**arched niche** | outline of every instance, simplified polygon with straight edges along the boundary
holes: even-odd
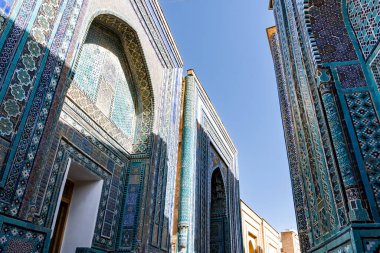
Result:
[[[249,253],[255,253],[254,247],[252,241],[249,241]]]
[[[229,246],[228,224],[226,198],[226,192],[225,185],[223,179],[221,169],[217,168],[212,172],[211,183],[211,192],[210,215],[210,253],[221,253],[228,252]]]
[[[74,67],[73,81],[66,95],[115,141],[130,154],[144,154],[149,152],[151,141],[151,135],[153,122],[154,100],[150,77],[146,62],[137,34],[126,22],[111,14],[101,14],[93,19],[89,27]]]

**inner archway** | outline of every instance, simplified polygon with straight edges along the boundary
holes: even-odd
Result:
[[[100,23],[93,22],[87,34],[86,40],[81,49],[81,53],[76,68],[73,83],[88,98],[88,102],[93,105],[91,109],[97,112],[91,115],[98,124],[108,121],[114,126],[114,130],[118,139],[125,137],[131,145],[134,138],[138,109],[134,81],[131,75],[127,58],[119,36],[111,30],[103,27]],[[75,96],[77,104],[79,99]],[[85,104],[81,106],[87,108]]]
[[[249,243],[249,253],[255,253],[254,248],[251,240]]]
[[[228,227],[226,205],[226,195],[225,188],[222,175],[220,169],[216,169],[212,174],[211,183],[211,196],[210,219],[210,253],[223,253],[228,252],[229,245],[228,240]]]
[[[126,151],[130,154],[149,154],[151,146],[151,137],[154,115],[154,97],[149,73],[141,45],[137,34],[131,27],[118,17],[108,14],[102,14],[93,19],[86,35],[86,39],[79,52],[79,59],[73,67],[73,82],[66,95],[113,139]]]
[[[120,247],[129,248],[134,247],[138,227],[137,222],[143,201],[140,202],[143,189],[145,162],[137,159],[133,155],[150,155],[153,116],[154,96],[147,66],[137,34],[129,25],[122,20],[112,15],[103,14],[94,18],[89,25],[82,44],[77,55],[70,78],[71,83],[65,98],[59,123],[66,129],[75,132],[74,136],[63,131],[58,132],[77,148],[78,157],[85,153],[87,160],[94,161],[94,166],[84,168],[90,170],[94,168],[107,174],[102,179],[105,183],[103,188],[92,203],[101,203],[103,209],[90,208],[95,212],[95,216],[87,217],[96,228],[81,233],[80,237],[70,235],[77,235],[64,223],[76,225],[81,213],[79,208],[72,209],[75,203],[57,203],[57,211],[64,204],[70,208],[55,225],[57,233],[54,238],[64,238],[55,244],[52,252],[59,251],[60,246],[63,252],[73,252],[73,247],[90,247],[94,246],[114,249],[114,236],[120,236]],[[88,184],[80,181],[70,197],[74,200],[81,195],[81,189],[96,190]],[[63,185],[68,181],[64,178],[55,185],[58,196]],[[84,237],[90,238],[85,242],[75,243],[77,239]],[[122,207],[122,201],[118,202],[121,198],[128,199]],[[118,156],[116,150],[123,154]],[[67,250],[66,244],[72,248]],[[128,171],[128,166],[134,167]],[[123,213],[122,217],[115,215]],[[128,189],[124,193],[124,186]],[[135,196],[132,201],[130,196]],[[92,144],[96,145],[96,151]],[[123,180],[128,177],[128,181]]]

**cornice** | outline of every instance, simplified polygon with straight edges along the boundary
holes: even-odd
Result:
[[[237,149],[230,136],[213,105],[203,86],[192,69],[190,69],[186,72],[188,76],[192,76],[195,78],[200,97],[204,103],[210,114],[212,118],[222,135],[222,137],[225,141],[229,148],[231,153],[235,155],[237,154]]]
[[[167,22],[162,11],[160,6],[157,0],[131,0],[133,6],[154,48],[156,53],[160,60],[163,66],[167,68],[183,68],[183,62]]]
[[[276,26],[273,26],[266,29],[266,30],[268,38],[269,41],[271,39],[273,35],[277,33],[277,29]]]

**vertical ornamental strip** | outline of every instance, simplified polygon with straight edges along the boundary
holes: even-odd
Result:
[[[307,217],[311,215],[306,204],[306,194],[304,189],[304,185],[302,177],[302,168],[300,167],[299,154],[297,150],[296,135],[296,127],[292,119],[292,111],[290,98],[288,92],[288,88],[283,67],[283,61],[280,49],[278,34],[276,28],[272,27],[267,30],[276,74],[278,93],[285,137],[291,180],[293,192],[294,205],[297,212],[297,224],[301,246],[304,250],[309,248],[310,239],[309,238],[311,229]]]
[[[178,228],[178,252],[184,253],[187,252],[189,229],[191,219],[193,178],[192,177],[195,166],[195,134],[196,129],[195,108],[195,81],[193,76],[187,76],[185,79],[185,88],[184,111],[184,116],[183,114],[184,121],[183,125],[182,146],[181,171],[179,211]]]
[[[354,173],[354,164],[347,148],[348,144],[346,143],[344,133],[342,128],[338,109],[335,101],[333,83],[329,69],[321,69],[319,72],[319,87],[327,118],[328,124],[330,128],[331,136],[340,170],[347,197],[349,202],[349,216],[351,221],[365,221],[370,219],[367,212],[363,207],[360,197],[360,189]]]

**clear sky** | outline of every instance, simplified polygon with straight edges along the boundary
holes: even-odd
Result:
[[[274,25],[273,13],[267,9],[269,0],[159,0],[184,61],[184,69],[193,68],[205,88],[224,124],[231,136],[238,149],[239,154],[240,186],[241,197],[249,206],[270,223],[279,231],[289,228],[296,228],[295,218],[288,166],[273,65],[265,29]]]

